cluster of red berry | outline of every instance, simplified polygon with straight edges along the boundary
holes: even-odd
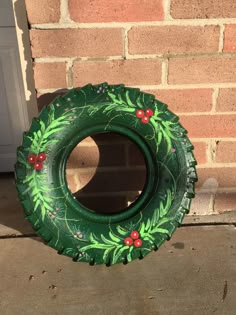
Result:
[[[142,244],[142,240],[139,239],[139,233],[136,231],[132,231],[130,235],[132,237],[129,237],[125,238],[124,242],[126,246],[131,246],[133,243],[135,247],[140,247]]]
[[[153,112],[151,109],[147,109],[144,113],[144,111],[140,109],[136,111],[136,116],[141,119],[142,123],[147,124],[149,121],[150,117],[152,117],[154,113]]]
[[[41,170],[43,166],[42,162],[46,160],[46,154],[44,153],[40,153],[37,155],[29,155],[28,157],[28,161],[29,163],[34,165],[34,169],[37,170]]]

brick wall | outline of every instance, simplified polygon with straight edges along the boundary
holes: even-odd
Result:
[[[57,90],[106,81],[110,83],[123,83],[155,94],[157,98],[168,104],[170,109],[179,115],[182,123],[189,131],[189,135],[195,146],[195,152],[198,162],[199,181],[197,185],[198,193],[190,213],[205,214],[220,213],[236,209],[236,46],[236,0],[230,0],[94,0],[25,0],[30,28],[30,36],[34,66],[35,83],[40,102],[46,104],[46,97]],[[76,190],[82,186],[87,187],[87,196],[80,192],[81,196],[97,205],[107,195],[109,205],[112,199],[119,206],[135,197],[141,189],[145,176],[143,159],[136,147],[122,138],[115,136],[99,137],[85,140],[77,150],[80,154],[75,154],[68,166],[68,172],[72,189]],[[108,181],[109,173],[114,178],[114,172],[122,176],[114,185]],[[93,178],[93,173],[99,163],[99,170]],[[79,168],[81,172],[78,176],[74,168]],[[105,191],[100,191],[103,186],[110,187]],[[97,144],[100,151],[100,162],[98,158]]]

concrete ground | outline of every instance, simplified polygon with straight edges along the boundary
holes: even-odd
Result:
[[[143,261],[135,261],[127,265],[116,265],[108,268],[104,266],[90,266],[86,264],[72,262],[70,258],[58,255],[55,251],[42,243],[25,220],[15,192],[13,178],[7,175],[0,177],[0,315],[55,315],[112,314],[117,315],[126,314],[130,315],[173,314],[208,314],[236,314],[236,214],[232,213],[227,216],[217,217],[202,217],[186,218],[184,226],[177,230],[172,239],[164,244],[158,252],[151,253]],[[199,225],[192,225],[195,221]]]

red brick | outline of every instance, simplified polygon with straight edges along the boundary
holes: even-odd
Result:
[[[110,192],[118,192],[131,191],[135,190],[138,191],[143,189],[145,183],[146,175],[146,170],[116,170],[118,171],[106,172],[97,172],[90,182],[88,184],[88,178],[92,178],[90,173],[82,173],[79,175],[79,179],[82,185],[87,184],[87,188],[91,192],[95,193]]]
[[[101,28],[95,29],[63,29],[41,30],[31,30],[30,33],[32,52],[33,57],[86,57],[84,56],[92,57],[115,56],[122,56],[123,52],[123,48],[122,29],[118,28]]]
[[[67,162],[66,168],[71,169],[76,169],[90,167],[97,167],[99,162],[99,151],[97,146],[83,146],[77,145],[71,153]]]
[[[110,145],[90,146],[84,146],[78,145],[72,152],[67,163],[67,167],[71,169],[91,167],[99,167],[122,166],[126,166],[125,151],[125,146],[121,144],[114,143]]]
[[[225,27],[224,40],[224,44],[223,51],[226,52],[236,52],[236,24],[232,25],[226,25]]]
[[[128,147],[128,161],[129,165],[137,165],[146,167],[145,166],[145,161],[144,156],[138,146],[133,143],[131,143]]]
[[[59,22],[60,18],[60,0],[25,0],[27,14],[28,20],[30,24],[45,23],[54,23]]]
[[[227,111],[225,112],[232,111],[236,111],[236,88],[229,88],[227,89],[221,89],[219,90],[219,94],[217,99],[217,103],[216,110],[220,112],[223,111],[221,112]]]
[[[163,20],[164,15],[162,3],[162,0],[128,0],[130,1],[122,0],[95,0],[91,1],[85,0],[69,0],[69,10],[71,19],[77,22],[89,23],[98,22],[127,22],[150,21],[156,21]]]
[[[87,186],[96,174],[96,167],[90,167],[87,172],[86,175],[86,179],[85,177],[83,181],[80,180],[81,170],[82,169],[72,169],[66,168],[66,178],[69,188],[70,189],[72,193],[74,193],[82,189]]]
[[[236,141],[219,141],[216,148],[216,162],[225,163],[236,163]]]
[[[174,18],[184,19],[199,18],[229,18],[236,17],[236,4],[235,0],[172,0],[171,5],[171,16]]]
[[[125,195],[123,196],[110,195],[108,196],[104,195],[100,196],[99,195],[95,196],[89,194],[89,192],[83,193],[78,192],[76,195],[78,201],[88,208],[98,212],[99,213],[111,214],[118,213],[120,209],[121,210],[123,210],[128,207],[127,206],[127,199]]]
[[[216,83],[235,82],[236,56],[223,56],[219,57],[216,56],[212,57],[200,57],[178,58],[174,58],[170,59],[169,64],[169,71],[168,82],[171,84],[177,84],[200,83]]]
[[[200,138],[223,137],[236,137],[236,115],[225,115],[207,115],[181,116],[181,123],[183,127],[187,129],[190,137],[194,138]]]
[[[38,89],[61,88],[67,87],[66,86],[66,63],[63,63],[55,62],[53,63],[35,63],[34,67],[34,71],[35,87]]]
[[[128,158],[129,164],[132,165],[136,165],[145,166],[145,162],[143,154],[141,152],[136,145],[132,144],[129,147]],[[194,150],[193,152],[197,160],[198,164],[203,164],[207,162],[207,144],[203,142],[192,142],[194,146]]]
[[[219,90],[219,94],[217,100],[216,110],[219,112],[235,112],[236,110],[236,89],[234,88],[230,89],[221,89]]]
[[[129,165],[137,165],[146,167],[145,166],[145,162],[144,157],[142,153],[136,145],[132,144],[130,144],[129,147],[128,155],[128,159]],[[193,152],[197,160],[198,164],[203,164],[207,162],[207,144],[203,142],[192,142],[194,146],[194,150]]]
[[[99,152],[99,167],[122,166],[125,166],[126,164],[125,144],[118,144],[114,142],[114,143],[104,145],[100,145],[98,146]]]
[[[153,94],[157,97],[156,98],[168,105],[168,108],[174,112],[180,113],[187,112],[206,112],[211,110],[212,106],[212,95],[213,89],[170,89],[168,90],[150,90],[145,92]]]
[[[123,83],[127,85],[153,85],[161,83],[161,60],[152,60],[138,59],[136,60],[127,60],[101,61],[97,61],[76,62],[73,67],[74,77],[74,86],[80,86],[89,83],[99,83],[105,81],[109,82],[111,84]]]
[[[218,193],[216,196],[214,206],[214,210],[217,212],[222,213],[228,211],[232,211],[236,210],[236,193],[234,192],[232,193]]]
[[[76,177],[76,174],[68,174],[68,173],[67,171],[66,178],[67,184],[71,192],[74,193],[78,191],[81,187],[80,188],[80,183],[78,181]]]
[[[94,134],[92,137],[96,143],[96,144],[100,146],[103,145],[113,145],[113,144],[117,145],[122,144],[122,145],[129,144],[130,142],[129,138],[115,132],[105,132],[107,133],[102,133]]]
[[[220,30],[218,26],[147,26],[134,27],[128,32],[129,40],[129,54],[181,54],[218,52]]]
[[[216,191],[218,187],[223,188],[221,187],[230,188],[235,187],[236,183],[236,167],[224,167],[220,168],[198,168],[197,172],[198,174],[198,178],[197,187],[199,188],[203,188]]]
[[[207,162],[207,144],[203,142],[192,142],[194,146],[194,150],[193,152],[197,160],[198,164],[203,164]]]

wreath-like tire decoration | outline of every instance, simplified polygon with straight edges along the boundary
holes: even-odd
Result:
[[[153,95],[141,92],[136,88],[127,88],[122,85],[110,85],[105,83],[94,86],[89,84],[82,88],[74,89],[64,96],[57,97],[53,102],[42,110],[38,119],[33,119],[29,132],[23,134],[23,145],[18,148],[17,154],[16,173],[16,186],[27,218],[40,236],[52,247],[58,250],[58,253],[72,257],[76,261],[110,265],[122,262],[125,264],[137,258],[141,259],[153,250],[157,250],[165,240],[169,239],[175,230],[181,223],[185,214],[189,211],[191,200],[194,196],[194,185],[197,179],[195,167],[196,161],[192,153],[193,147],[186,135],[187,131],[178,123],[178,117],[168,110],[166,105],[156,100]],[[125,211],[112,215],[98,214],[86,208],[75,200],[67,185],[65,173],[66,162],[72,150],[82,139],[93,134],[103,132],[115,132],[127,136],[139,146],[145,157],[147,172],[146,182],[141,196]]]

